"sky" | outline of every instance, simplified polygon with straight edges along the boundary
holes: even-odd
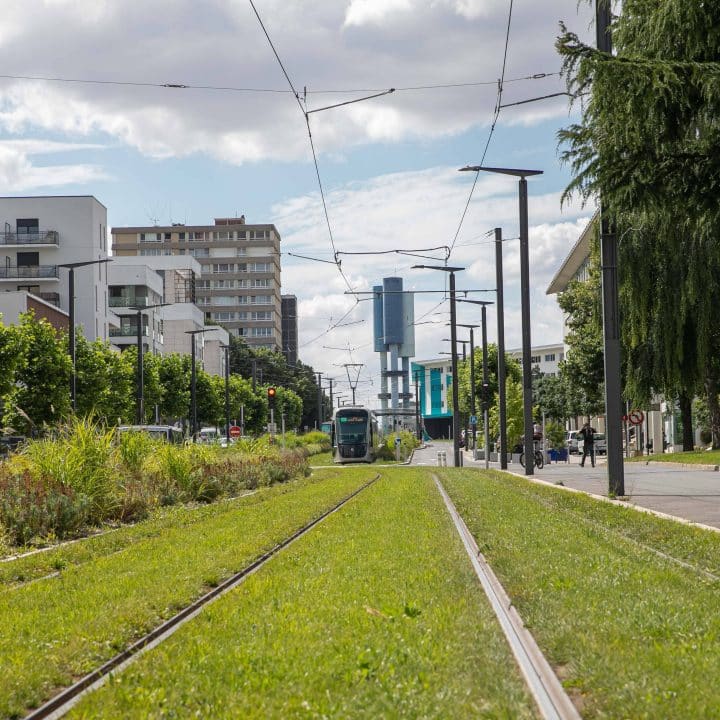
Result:
[[[543,170],[542,175],[528,179],[532,344],[537,345],[562,342],[562,315],[546,288],[594,211],[575,200],[560,202],[571,175],[559,159],[557,132],[579,118],[564,96],[496,109],[499,78],[503,77],[501,105],[565,91],[555,44],[561,20],[590,43],[594,35],[591,4],[569,0],[252,0],[231,0],[4,0],[0,47],[0,195],[91,194],[107,206],[109,226],[185,223],[210,225],[215,217],[245,216],[248,223],[274,223],[282,238],[282,292],[298,296],[299,359],[336,380],[335,388],[348,394],[345,363],[361,364],[357,401],[373,405],[379,388],[379,359],[372,351],[371,303],[361,294],[388,276],[402,276],[406,290],[444,290],[446,273],[410,268],[415,264],[443,264],[444,251],[423,252],[427,259],[387,251],[453,247],[448,264],[466,268],[457,274],[457,290],[491,290],[470,297],[494,300],[496,249],[487,231],[503,228],[506,347],[521,346],[517,179],[481,172],[471,197],[474,174],[457,170],[467,165],[483,165]],[[449,304],[441,293],[416,294],[416,358],[428,360],[449,349]],[[479,324],[479,307],[458,304],[458,323]],[[495,313],[488,309],[488,340],[497,339]],[[395,92],[330,109],[323,108],[390,90]]]

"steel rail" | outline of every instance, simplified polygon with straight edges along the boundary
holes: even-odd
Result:
[[[457,511],[452,501],[437,477],[434,473],[433,478],[462,541],[477,576],[506,637],[523,676],[544,720],[582,720],[580,715],[519,615],[507,594],[480,551],[472,535]]]
[[[317,525],[340,509],[348,502],[377,481],[380,477],[379,472],[375,477],[354,491],[332,507],[266,552],[240,571],[227,579],[135,642],[102,665],[59,693],[42,705],[25,716],[25,720],[54,720],[63,716],[86,694],[102,686],[112,671],[121,671],[144,652],[158,645],[169,637],[183,625],[198,615],[204,607],[232,590],[250,575],[260,568],[280,551],[299,539]]]

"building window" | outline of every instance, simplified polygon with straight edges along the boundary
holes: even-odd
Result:
[[[222,311],[220,312],[215,312],[211,314],[213,319],[217,321],[231,321],[235,319],[235,312],[230,312]]]
[[[269,311],[253,311],[251,314],[251,320],[257,321],[258,320],[272,320],[272,313]]]
[[[539,355],[535,355],[537,356],[531,356],[531,362],[534,363],[540,363],[541,361],[541,356]]]
[[[140,256],[162,256],[162,250],[158,248],[154,249],[140,249]]]
[[[263,305],[272,304],[271,296],[267,295],[258,295],[256,296],[251,296],[250,301],[251,304],[259,304]]]
[[[272,327],[252,327],[250,334],[253,337],[271,337],[274,335]]]
[[[227,273],[234,272],[234,265],[226,263],[222,263],[218,264],[213,264],[212,269],[213,273]]]
[[[256,279],[252,281],[252,287],[257,288],[265,288],[270,287],[270,280],[268,279]]]
[[[551,362],[555,361],[555,354],[553,353],[549,354],[546,354],[545,357],[545,361],[547,362]]]

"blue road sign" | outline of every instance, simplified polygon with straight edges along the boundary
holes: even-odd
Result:
[[[470,418],[470,424],[473,425],[477,425],[477,416],[473,415],[471,415]]]

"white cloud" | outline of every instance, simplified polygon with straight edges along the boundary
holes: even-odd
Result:
[[[422,171],[391,174],[344,186],[328,194],[328,205],[337,248],[342,252],[362,252],[427,248],[450,244],[468,189],[468,179],[451,168],[434,168]],[[283,292],[295,293],[302,298],[299,309],[300,355],[303,361],[328,372],[348,361],[348,350],[330,348],[352,348],[355,361],[362,362],[377,375],[377,357],[372,351],[371,300],[362,300],[346,320],[365,322],[328,331],[354,304],[333,264],[283,256]],[[495,287],[495,251],[493,237],[487,238],[488,220],[504,228],[504,280],[506,311],[506,345],[520,346],[519,242],[511,239],[517,235],[517,189],[515,181],[491,175],[479,179],[472,207],[450,262],[468,269],[457,275],[457,289],[491,289]],[[572,205],[561,212],[559,193],[537,195],[530,180],[529,229],[533,342],[542,344],[561,341],[562,317],[555,298],[545,295],[549,282],[586,225],[589,211]],[[315,195],[291,198],[273,208],[276,225],[283,231],[282,249],[326,261],[332,259],[328,233]],[[410,269],[413,264],[436,264],[427,259],[395,254],[341,255],[343,269],[356,291],[368,291],[385,276],[403,276],[405,289],[436,290],[444,288],[444,274]],[[441,350],[446,315],[429,314],[416,329],[417,357],[435,357]],[[447,312],[447,303],[438,309],[443,294],[416,294],[416,319],[429,312]],[[462,304],[458,312],[462,322],[477,322],[476,307]],[[496,322],[490,310],[489,339],[496,339]],[[494,293],[475,294],[476,298],[493,299]],[[440,325],[424,323],[440,320]]]
[[[439,90],[405,90],[386,97],[310,116],[318,147],[321,153],[342,154],[355,145],[444,137],[486,125],[492,110],[507,18],[506,2],[498,0],[354,0],[344,4],[331,0],[303,3],[266,0],[259,10],[290,75],[298,89],[379,88],[487,81],[490,85]],[[141,4],[117,0],[8,0],[0,33],[0,62],[7,73],[41,76],[288,90],[285,79],[249,6],[232,0],[147,0]],[[51,83],[0,80],[0,128],[13,135],[42,130],[78,140],[99,132],[153,158],[180,157],[201,153],[235,165],[269,159],[305,159],[309,150],[303,117],[290,93],[217,92],[100,84]],[[553,46],[559,16],[583,31],[587,20],[576,18],[575,0],[559,0],[550,16],[541,4],[514,13],[507,78],[555,71],[560,65]],[[554,77],[506,85],[506,96],[521,99],[563,89],[560,79]],[[564,111],[562,102],[541,107],[521,106],[501,115],[501,122],[536,122]],[[309,108],[364,94],[308,95]],[[59,44],[57,28],[64,29]]]
[[[14,192],[19,192],[50,187],[61,187],[66,185],[85,184],[108,179],[106,173],[99,167],[88,164],[42,166],[35,166],[30,160],[27,153],[8,144],[0,144],[0,183],[4,187],[12,187]]]

